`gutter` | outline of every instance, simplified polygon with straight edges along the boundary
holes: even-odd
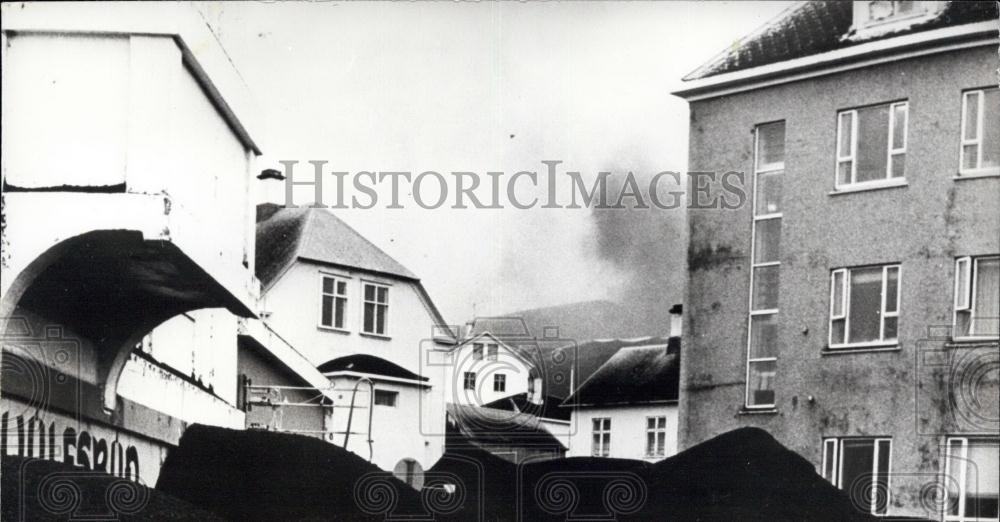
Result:
[[[690,81],[672,94],[692,102],[847,71],[899,60],[969,48],[996,45],[1000,43],[997,21],[984,21],[975,23],[926,31],[859,44],[846,48]]]

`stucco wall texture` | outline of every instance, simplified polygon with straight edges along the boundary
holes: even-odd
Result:
[[[918,498],[919,486],[940,472],[942,435],[970,431],[970,426],[949,426],[945,389],[951,377],[946,373],[931,374],[920,366],[922,352],[942,348],[946,342],[928,340],[928,327],[952,324],[955,257],[1000,253],[1000,176],[958,180],[962,90],[997,85],[996,47],[978,47],[889,63],[690,103],[690,171],[744,171],[747,175],[746,190],[751,193],[755,125],[783,119],[787,124],[780,268],[778,367],[775,412],[749,414],[743,411],[746,364],[751,224],[751,202],[736,210],[688,210],[689,244],[679,443],[682,449],[729,430],[758,425],[820,468],[823,437],[856,436],[892,436],[890,514],[928,515]],[[909,101],[906,186],[833,195],[838,110],[902,100]],[[831,269],[883,263],[901,263],[899,350],[827,354]],[[917,400],[917,389],[931,397],[932,401]],[[952,346],[951,350],[976,350],[975,346]]]

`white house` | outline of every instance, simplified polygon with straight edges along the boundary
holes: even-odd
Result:
[[[530,352],[509,345],[490,332],[483,332],[475,335],[457,345],[450,353],[451,360],[445,393],[447,402],[460,405],[481,406],[515,395],[528,395],[532,401],[541,402],[541,380],[533,370],[535,366]]]
[[[347,448],[384,469],[430,467],[444,452],[445,415],[444,396],[448,366],[445,358],[454,341],[444,326],[444,321],[417,277],[326,209],[288,208],[266,203],[258,207],[256,272],[263,286],[264,322],[328,376],[334,401],[326,439],[343,446],[347,434]]]
[[[563,403],[563,407],[572,408],[572,424],[578,428],[571,434],[567,456],[593,456],[656,461],[677,453],[678,402],[680,358],[680,337],[671,337],[668,343],[621,348],[593,374]]]

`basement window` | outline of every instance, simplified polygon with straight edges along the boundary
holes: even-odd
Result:
[[[947,439],[947,457],[945,461],[944,481],[943,488],[947,495],[944,520],[961,522],[997,521],[1000,517],[1000,507],[997,502],[1000,497],[1000,485],[997,480],[1000,475],[1000,439],[980,439],[956,437]]]
[[[885,265],[881,266],[854,268],[845,268],[833,270],[831,276],[831,292],[829,342],[830,348],[845,348],[875,346],[897,343],[900,300],[899,284],[900,274],[900,265]]]
[[[835,188],[840,189],[854,189],[899,184],[904,178],[907,138],[908,103],[904,101],[848,110],[838,113]]]
[[[1000,336],[1000,256],[984,256],[982,257],[961,257],[956,260],[954,306],[953,337],[957,339],[995,339]]]
[[[822,465],[823,477],[842,490],[847,491],[857,506],[874,515],[886,515],[889,502],[889,480],[891,457],[891,438],[872,438],[852,437],[850,438],[829,438],[823,440],[823,458]]]

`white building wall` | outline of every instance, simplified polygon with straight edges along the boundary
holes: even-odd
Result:
[[[576,426],[575,433],[570,434],[570,444],[566,457],[590,456],[592,448],[592,420],[596,418],[611,418],[611,437],[609,457],[653,461],[660,460],[660,457],[650,458],[646,456],[646,418],[652,416],[666,416],[666,431],[665,452],[667,457],[677,453],[677,437],[678,417],[676,404],[656,404],[650,405],[593,408],[582,407],[573,411],[571,424]]]
[[[445,418],[444,393],[450,373],[445,351],[432,340],[433,328],[437,322],[412,283],[391,278],[299,261],[288,268],[265,294],[263,309],[269,313],[266,323],[299,351],[313,364],[318,366],[332,359],[353,354],[367,354],[387,360],[428,379],[431,389],[422,391],[400,388],[400,405],[382,417],[376,407],[373,428],[376,443],[374,463],[390,471],[401,458],[413,458],[426,468],[436,462],[444,452]],[[343,331],[320,327],[321,274],[331,274],[348,280],[346,326]],[[363,281],[389,285],[387,336],[374,336],[361,333],[363,316]],[[349,449],[367,458],[369,449],[351,443]],[[336,408],[337,421],[345,418],[346,409]]]
[[[450,359],[449,370],[446,380],[445,400],[451,403],[464,405],[481,406],[502,398],[527,392],[529,375],[532,366],[521,357],[512,352],[510,348],[492,336],[484,335],[468,341],[453,349],[449,355]],[[464,386],[464,375],[468,371],[476,374],[475,390],[466,390]],[[504,391],[494,391],[494,375],[504,375],[506,384]],[[477,360],[474,356],[475,344],[483,344],[483,358]],[[489,360],[488,355],[490,345],[497,345],[497,360]]]

